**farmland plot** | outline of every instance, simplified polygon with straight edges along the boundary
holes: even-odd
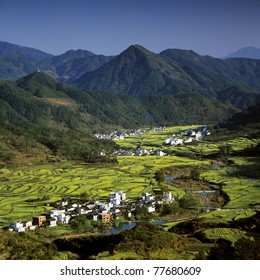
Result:
[[[56,164],[40,166],[36,166],[31,169],[16,170],[10,169],[2,169],[0,173],[0,223],[4,225],[25,219],[29,219],[33,216],[50,210],[49,203],[57,201],[64,197],[79,198],[81,193],[87,193],[91,199],[106,199],[111,192],[119,188],[126,192],[128,198],[136,198],[144,191],[149,191],[148,186],[151,180],[155,183],[153,178],[155,171],[161,168],[177,164],[184,165],[198,162],[187,158],[146,156],[148,157],[119,157],[119,165],[103,165],[81,164],[67,162]],[[177,188],[170,187],[174,194]],[[182,193],[178,190],[179,195]]]

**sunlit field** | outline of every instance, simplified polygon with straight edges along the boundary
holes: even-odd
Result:
[[[211,169],[213,161],[194,157],[170,155],[171,156],[118,156],[118,164],[85,164],[78,162],[71,162],[67,161],[44,165],[29,166],[18,168],[5,167],[0,170],[0,225],[4,226],[16,221],[30,219],[34,215],[50,211],[51,207],[49,204],[65,198],[79,199],[84,195],[92,200],[106,200],[111,192],[121,188],[127,194],[127,198],[138,198],[142,192],[152,192],[157,183],[154,178],[155,172],[161,168],[173,166],[179,167],[192,166],[208,166],[205,171],[200,174],[200,178],[209,183],[222,185],[222,189],[228,196],[230,200],[223,208],[228,209],[234,209],[234,213],[215,211],[207,214],[209,218],[214,216],[229,215],[233,219],[240,215],[241,208],[253,215],[255,207],[259,207],[260,196],[259,189],[259,177],[252,167],[260,166],[256,158],[232,157],[234,164],[230,166],[223,166],[216,170]],[[138,144],[144,148],[165,149],[164,141],[173,134],[186,129],[190,127],[174,127],[159,131],[150,131],[140,136],[127,137],[123,140],[117,141],[123,148],[135,148]],[[204,154],[213,153],[224,143],[213,143],[199,142],[195,145],[175,147],[167,147],[175,151],[189,152],[193,155],[199,153]],[[255,139],[250,140],[242,137],[227,142],[235,151],[257,143]],[[173,184],[166,185],[176,198],[180,198],[185,194],[185,190]]]

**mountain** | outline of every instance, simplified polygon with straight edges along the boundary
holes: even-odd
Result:
[[[260,107],[260,103],[256,104],[256,105],[248,107],[248,108],[233,115],[224,122],[219,125],[220,128],[224,130],[216,137],[228,138],[231,139],[235,137],[246,137],[250,139],[259,139],[260,135],[260,113],[259,115]],[[251,156],[255,156],[259,155],[260,149],[260,144],[256,142],[256,147],[252,145],[248,147],[244,150],[245,154],[243,155]],[[244,154],[242,152],[240,155]]]
[[[15,80],[34,72],[38,69],[47,73],[58,79],[60,81],[73,83],[78,78],[86,72],[95,70],[114,57],[112,56],[97,55],[91,52],[82,50],[77,50],[75,51],[71,50],[61,55],[54,56],[36,49],[24,47],[5,42],[0,42],[0,80]]]
[[[99,106],[101,96],[106,100],[105,93],[108,93],[111,98],[115,98],[115,104],[120,103],[129,96],[136,97],[141,100],[132,99],[127,100],[137,108],[132,111],[140,110],[140,106],[144,109],[142,102],[142,97],[149,96],[162,96],[169,96],[176,95],[176,99],[181,98],[178,94],[192,94],[197,93],[220,101],[240,109],[259,103],[260,83],[260,60],[244,58],[217,59],[209,56],[202,56],[191,50],[168,49],[158,54],[152,52],[139,45],[132,45],[117,56],[109,56],[97,55],[91,52],[82,50],[70,51],[58,56],[52,56],[36,50],[2,42],[0,46],[0,79],[16,80],[39,69],[43,72],[48,73],[58,81],[70,83],[72,85],[89,91],[87,96],[92,100],[97,99],[95,106]],[[55,92],[59,95],[56,89],[48,86],[43,83],[36,90],[33,82],[24,85],[25,80],[19,81],[18,85],[24,90],[28,91],[39,98],[47,98]],[[103,113],[99,117],[108,120]],[[91,90],[98,91],[94,94],[90,93]],[[109,122],[115,119],[111,116]],[[119,98],[120,94],[125,96]],[[195,95],[191,95],[193,99]]]
[[[231,104],[240,109],[244,110],[249,107],[254,105],[260,103],[260,96],[259,92],[257,92],[249,88],[241,86],[232,86],[220,92],[218,92],[217,97],[220,101],[227,103],[227,102]]]
[[[180,92],[190,92],[193,88],[198,89],[200,88],[188,74],[176,64],[165,59],[159,55],[152,52],[138,45],[133,45],[116,57],[96,70],[85,74],[78,79],[75,83],[81,88],[99,90],[119,93],[123,93],[134,96],[174,94]]]
[[[0,79],[2,80],[6,79],[7,80],[14,80],[33,72],[37,70],[39,63],[43,60],[52,57],[52,55],[48,54],[36,49],[24,47],[9,43],[0,41]]]
[[[215,91],[222,90],[233,83],[226,78],[228,77],[223,77],[224,70],[227,65],[223,65],[223,61],[209,56],[202,56],[191,50],[168,49],[160,53],[161,56],[177,64],[201,86],[205,92],[205,87],[208,94],[213,94],[214,96]]]
[[[247,125],[254,126],[258,125],[258,133],[259,135],[260,121],[260,113],[259,115],[260,109],[260,104],[257,104],[246,109],[231,116],[227,123],[229,127],[233,126],[234,127],[243,126]]]
[[[59,81],[72,83],[78,78],[87,72],[92,71],[98,68],[113,58],[113,56],[97,55],[91,52],[82,50],[70,50],[65,53],[61,55],[52,57],[45,60],[41,63],[39,67],[45,71],[45,72],[50,74],[60,80]]]
[[[192,51],[169,49],[159,53],[163,56],[176,63],[196,80],[208,94],[212,90],[215,92],[222,90],[234,85],[239,86],[243,85],[244,86],[251,87],[260,91],[260,60],[242,59],[218,59],[208,56],[201,56]]]
[[[44,52],[37,49],[26,47],[21,46],[14,44],[13,44],[6,42],[0,41],[0,57],[4,57],[9,55],[12,54],[19,54],[23,56],[34,60],[35,61],[39,62],[45,59],[52,57],[52,55]]]
[[[212,98],[195,93],[169,95],[143,96],[137,98],[129,95],[96,91],[81,90],[70,85],[60,83],[52,77],[42,72],[36,72],[14,81],[0,81],[0,165],[10,161],[16,163],[29,162],[44,162],[48,160],[53,160],[51,156],[85,160],[86,162],[115,160],[109,157],[100,158],[100,151],[111,151],[115,148],[115,144],[96,141],[89,133],[108,131],[125,128],[138,128],[143,126],[195,124],[222,122],[238,111],[235,107]]]
[[[100,91],[93,91],[81,90],[69,85],[62,84],[46,74],[41,72],[35,72],[14,82],[6,81],[0,81],[0,105],[1,103],[0,119],[13,124],[20,124],[24,123],[47,127],[60,128],[70,128],[84,130],[98,131],[118,127],[131,128],[149,125],[167,124],[168,125],[181,124],[212,123],[223,120],[238,110],[234,106],[224,104],[217,100],[197,94],[179,94],[168,96],[146,96],[138,98],[124,94],[109,93]]]
[[[229,54],[224,58],[243,58],[256,59],[260,59],[260,50],[259,48],[251,47],[244,47],[235,52]]]
[[[197,92],[209,96],[218,97],[217,92],[222,91],[230,87],[244,85],[260,91],[260,61],[249,59],[228,59],[224,60],[213,58],[209,56],[201,56],[192,51],[172,49],[165,50],[159,54],[153,53],[138,45],[133,45],[113,59],[96,70],[85,74],[78,79],[75,83],[81,88],[99,90],[118,93],[123,93],[134,96],[159,95],[170,95],[180,93]]]

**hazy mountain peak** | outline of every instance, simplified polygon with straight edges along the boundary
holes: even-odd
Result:
[[[74,57],[79,58],[83,58],[88,56],[92,56],[97,55],[89,51],[80,49],[74,50],[71,49],[64,53],[65,54],[60,55],[60,57],[65,56],[70,56],[72,58]]]
[[[142,46],[137,44],[133,44],[135,45],[130,45],[127,49],[123,51],[120,55],[123,54],[134,53],[138,54],[136,53],[151,54],[155,54]]]
[[[235,52],[229,54],[224,58],[245,58],[256,59],[260,59],[260,50],[259,48],[248,46],[250,47],[246,47],[242,48]]]
[[[2,41],[0,41],[0,56],[4,56],[8,55],[12,53],[17,53],[21,55],[26,56],[36,61],[40,61],[52,56],[52,55],[36,49],[27,47],[21,46],[14,44]]]

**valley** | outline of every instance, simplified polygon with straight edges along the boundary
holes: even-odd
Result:
[[[70,50],[60,55],[51,55],[38,50],[19,46],[5,42],[0,43],[0,259],[71,260],[90,259],[94,260],[111,259],[185,259],[259,259],[260,225],[259,211],[260,201],[259,185],[260,109],[260,59],[238,58],[219,59],[200,55],[191,50],[167,49],[157,54],[139,45],[132,45],[116,56],[97,55],[91,52],[82,50]],[[121,192],[127,197],[121,205],[115,198]]]
[[[164,239],[170,234],[176,241],[177,247],[166,248],[160,253],[157,249],[153,250],[147,255],[139,250],[135,251],[132,246],[129,252],[123,249],[127,243],[117,244],[117,236],[132,235],[131,231],[140,230],[142,222],[138,227],[112,235],[115,237],[96,237],[111,239],[111,247],[115,246],[117,253],[107,252],[107,248],[96,246],[95,253],[97,259],[138,258],[164,258],[168,259],[196,258],[204,252],[210,256],[215,240],[223,239],[229,241],[233,244],[241,238],[251,240],[259,238],[255,232],[237,225],[241,220],[253,218],[259,211],[259,161],[257,156],[241,156],[247,147],[255,147],[260,144],[257,138],[240,137],[212,143],[206,136],[195,144],[167,147],[164,142],[169,136],[190,128],[186,127],[168,127],[163,130],[152,130],[139,135],[128,136],[121,140],[116,140],[121,148],[134,148],[138,146],[143,148],[167,150],[168,156],[149,155],[145,156],[117,156],[118,163],[87,163],[57,159],[53,159],[52,163],[33,166],[27,163],[22,166],[7,166],[0,169],[0,180],[1,184],[0,195],[0,221],[2,229],[13,223],[24,220],[29,220],[34,216],[50,212],[54,203],[63,199],[69,199],[73,201],[83,201],[81,199],[106,201],[110,193],[118,189],[126,193],[128,199],[137,199],[143,193],[153,194],[165,190],[171,192],[174,198],[174,203],[158,208],[154,213],[138,214],[132,213],[131,221],[139,220],[143,221],[156,220],[166,221],[161,226],[150,225],[161,229],[152,228]],[[41,244],[55,244],[55,258],[89,258],[88,251],[83,254],[72,244],[80,242],[77,246],[85,246],[84,235],[91,242],[93,234],[90,228],[83,229],[78,237],[70,226],[61,224],[56,227],[33,232],[24,233],[29,239],[38,236]],[[185,233],[185,224],[196,224],[197,230]],[[186,201],[187,193],[195,199],[196,204],[189,204],[191,197]],[[226,145],[230,145],[229,154],[221,148]],[[1,230],[1,234],[7,238],[10,233]],[[217,130],[213,130],[213,135],[207,136],[212,138]],[[144,224],[144,233],[147,228]],[[20,233],[15,238],[20,238]],[[201,234],[206,237],[201,238]],[[138,242],[139,237],[134,242]],[[185,241],[186,245],[181,245]],[[158,174],[162,175],[161,179]]]

